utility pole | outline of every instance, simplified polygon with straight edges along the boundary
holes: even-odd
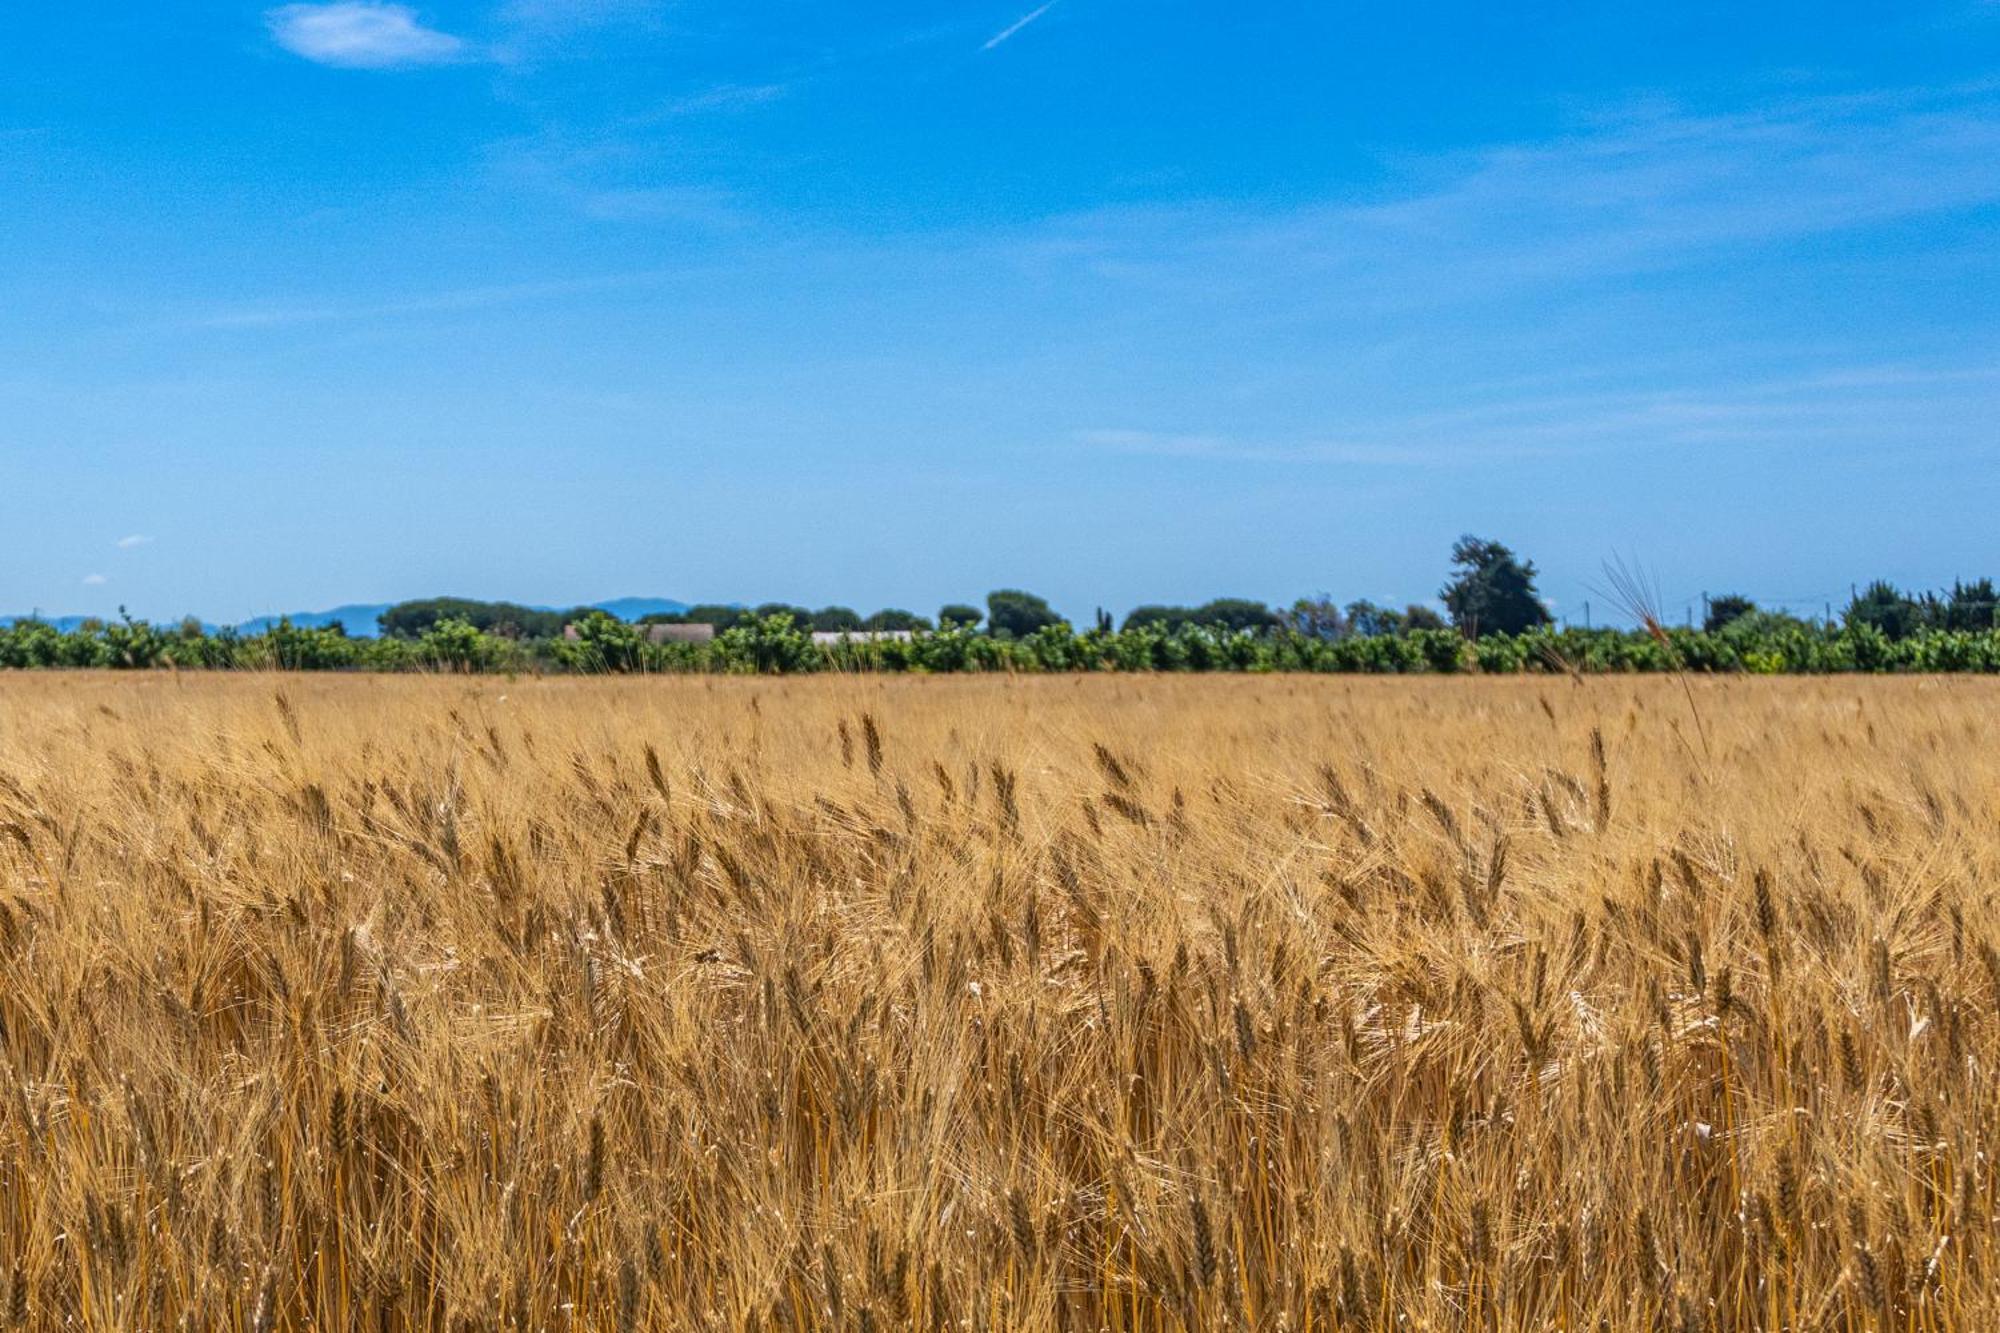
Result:
[[[1586,630],[1592,629],[1590,603],[1586,599],[1583,604],[1585,624]]]

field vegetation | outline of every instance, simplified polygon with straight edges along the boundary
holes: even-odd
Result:
[[[600,608],[553,609],[444,596],[395,604],[376,617],[380,636],[351,635],[345,623],[257,622],[253,632],[205,626],[194,618],[169,628],[121,614],[118,620],[84,619],[66,626],[33,618],[0,620],[0,669],[63,668],[612,674],[970,673],[1193,672],[1379,674],[1682,672],[1772,674],[1887,673],[2000,673],[2000,600],[1991,579],[1957,580],[1949,591],[1915,594],[1878,580],[1855,594],[1837,622],[1830,601],[1818,621],[1762,607],[1738,593],[1707,598],[1699,628],[1690,602],[1681,627],[1666,625],[1647,580],[1614,562],[1603,571],[1630,629],[1593,628],[1586,601],[1582,625],[1560,625],[1536,589],[1536,567],[1499,542],[1466,535],[1452,547],[1452,573],[1437,594],[1446,616],[1420,603],[1399,610],[1364,599],[1339,605],[1325,592],[1280,609],[1246,598],[1221,597],[1198,606],[1144,605],[1117,624],[1102,607],[1081,631],[1033,592],[1005,588],[988,593],[985,608],[948,603],[934,620],[892,607],[865,616],[845,606],[704,604],[627,622]],[[658,624],[705,625],[708,641],[656,641]]]
[[[1101,677],[534,679],[71,672],[0,680],[0,1326],[37,1329],[1382,1330],[1950,1330],[2000,1325],[1994,1161],[2000,1150],[2000,750],[1991,740],[2000,687],[1979,679]]]
[[[895,674],[1178,672],[1360,674],[1524,674],[1701,672],[1713,674],[2000,673],[2000,629],[1918,628],[1897,639],[1865,620],[1832,625],[1759,615],[1719,628],[1606,629],[1541,627],[1471,636],[1456,628],[1400,626],[1393,631],[1318,633],[1290,625],[1244,627],[1149,618],[1158,608],[1139,608],[1136,624],[1078,630],[1065,623],[1046,624],[1018,637],[958,624],[900,639],[814,640],[812,630],[788,613],[744,617],[706,643],[650,642],[645,629],[597,611],[572,624],[573,636],[525,640],[446,617],[413,636],[351,637],[337,627],[274,626],[257,634],[208,634],[193,626],[173,631],[141,621],[94,623],[66,632],[36,621],[0,629],[0,669],[257,670],[540,675],[891,673]]]

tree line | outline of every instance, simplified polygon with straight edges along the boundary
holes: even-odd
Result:
[[[966,602],[945,604],[931,617],[891,606],[866,615],[843,605],[814,608],[783,602],[746,605],[713,603],[641,617],[637,624],[707,624],[721,631],[785,616],[808,632],[844,632],[974,630],[1005,639],[1020,639],[1067,622],[1045,598],[1019,588],[989,592],[982,607]],[[1376,636],[1446,628],[1447,618],[1432,608],[1414,604],[1399,610],[1359,599],[1342,607],[1323,593],[1278,609],[1251,598],[1219,598],[1194,607],[1150,603],[1131,610],[1117,627],[1122,630],[1199,628],[1261,634],[1291,632],[1324,639],[1349,635]],[[1487,633],[1517,633],[1550,620],[1534,586],[1535,568],[1500,543],[1467,536],[1453,548],[1454,573],[1439,595],[1453,626],[1472,638]],[[567,611],[534,608],[510,602],[440,597],[398,603],[378,617],[380,632],[388,638],[417,639],[443,621],[457,621],[506,639],[530,641],[555,638],[598,613],[586,606]],[[1093,628],[1110,633],[1114,619],[1100,609]]]
[[[1909,593],[1880,580],[1856,590],[1839,622],[1810,622],[1731,593],[1709,599],[1701,628],[1664,626],[1641,605],[1637,630],[1558,627],[1536,587],[1537,567],[1500,542],[1466,535],[1453,546],[1450,573],[1437,595],[1444,612],[1418,603],[1399,608],[1319,594],[1278,608],[1248,598],[1221,598],[1196,606],[1140,605],[1118,621],[1102,610],[1080,631],[1037,595],[1021,589],[996,589],[979,605],[948,603],[933,618],[890,607],[865,615],[846,607],[702,605],[629,623],[596,609],[556,611],[508,603],[439,597],[401,603],[381,615],[379,638],[353,637],[341,625],[307,628],[282,621],[260,633],[211,632],[192,620],[167,628],[125,616],[64,631],[32,619],[0,629],[0,668],[69,667],[225,669],[666,672],[1215,670],[1377,672],[1665,671],[1820,672],[1863,671],[2000,671],[1994,582],[1983,578],[1934,593]],[[662,622],[711,624],[717,632],[707,643],[653,642],[646,626]],[[816,642],[813,632],[911,631],[908,638]]]

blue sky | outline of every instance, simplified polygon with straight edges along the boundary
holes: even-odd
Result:
[[[1226,595],[1428,598],[1461,531],[1502,538],[1537,560],[1558,610],[1578,616],[1612,555],[1645,565],[1671,608],[1725,587],[1812,607],[1877,574],[1924,586],[2000,567],[2000,5],[1980,0],[1900,5],[1199,5],[1169,0],[898,4],[516,0],[266,5],[79,0],[10,14],[0,66],[0,611],[200,613],[214,619],[445,592],[563,604],[629,594],[918,608],[1021,584],[1070,612]]]

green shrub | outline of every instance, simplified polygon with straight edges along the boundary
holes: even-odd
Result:
[[[987,635],[962,624],[907,639],[817,645],[791,610],[746,615],[709,643],[651,643],[643,630],[598,610],[578,615],[573,637],[521,640],[449,615],[433,620],[415,635],[355,640],[338,627],[306,628],[282,620],[256,635],[206,631],[191,621],[169,630],[139,620],[87,621],[68,633],[31,619],[0,628],[0,669],[119,668],[512,672],[551,669],[577,673],[684,672],[1086,672],[1091,671],[1368,673],[1693,672],[1814,673],[1906,671],[2000,673],[2000,629],[1922,628],[1899,640],[1862,618],[1831,627],[1759,611],[1736,617],[1719,630],[1669,629],[1661,639],[1640,631],[1539,626],[1515,636],[1492,634],[1471,641],[1448,629],[1410,629],[1396,635],[1333,635],[1156,621],[1117,631],[1099,627],[1080,634],[1064,622],[1045,623],[1018,637]]]

